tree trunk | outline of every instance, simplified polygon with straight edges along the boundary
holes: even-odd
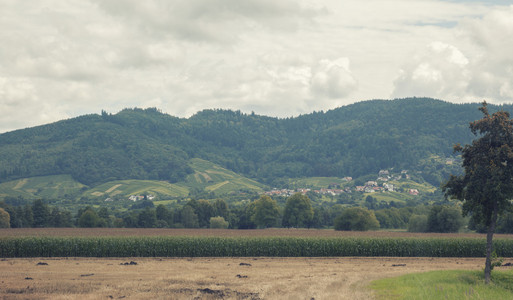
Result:
[[[498,203],[494,203],[494,208],[491,221],[488,227],[487,235],[486,254],[486,258],[484,274],[485,278],[485,284],[489,284],[490,283],[492,267],[491,255],[493,250],[493,236],[495,229],[497,218],[498,211],[497,204]]]

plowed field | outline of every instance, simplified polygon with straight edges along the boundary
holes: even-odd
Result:
[[[309,229],[266,229],[244,230],[198,229],[175,229],[131,228],[93,228],[89,229],[81,228],[22,228],[18,229],[0,229],[0,237],[5,236],[209,236],[232,237],[244,236],[255,237],[273,236],[280,237],[290,236],[293,237],[357,237],[410,238],[437,238],[441,237],[446,238],[486,238],[486,234],[464,233],[420,233],[377,231],[358,232],[354,231],[344,231]],[[513,235],[495,234],[493,238],[508,238],[513,239]]]

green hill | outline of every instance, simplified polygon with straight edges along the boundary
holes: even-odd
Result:
[[[189,162],[195,172],[187,176],[185,183],[188,187],[202,189],[215,194],[226,194],[232,192],[242,192],[246,191],[255,192],[260,192],[264,191],[265,185],[239,175],[233,172],[212,163],[201,159],[193,159]]]
[[[88,198],[100,197],[103,198],[122,198],[126,199],[132,195],[152,195],[164,199],[180,197],[184,197],[188,195],[189,191],[186,187],[181,186],[177,184],[173,184],[163,181],[139,180],[121,180],[119,181],[111,181],[100,185],[86,191],[83,195]]]
[[[6,182],[0,184],[0,198],[8,196],[15,197],[21,196],[21,197],[30,199],[39,198],[48,198],[52,199],[77,197],[86,186],[72,179],[70,175],[55,175],[53,176],[46,176],[27,178]]]
[[[7,197],[21,197],[28,199],[44,198],[49,199],[79,199],[83,197],[90,199],[98,198],[103,200],[107,198],[122,199],[127,199],[132,195],[152,195],[160,199],[170,199],[187,197],[194,189],[220,195],[237,192],[260,192],[264,191],[265,186],[253,180],[246,178],[212,163],[201,159],[191,159],[190,164],[194,173],[189,175],[184,181],[173,184],[166,181],[148,180],[136,180],[132,179],[111,181],[90,188],[76,181],[69,175],[57,175],[26,178],[0,183],[0,198]]]
[[[167,196],[188,194],[197,190],[219,194],[235,191],[260,191],[264,185],[277,187],[289,185],[289,178],[339,178],[350,176],[354,178],[377,173],[380,169],[412,170],[417,172],[419,178],[436,187],[452,173],[460,171],[459,164],[446,163],[454,160],[452,145],[456,143],[469,143],[472,137],[467,124],[480,117],[479,104],[452,104],[438,100],[422,98],[410,98],[389,101],[379,100],[361,102],[324,112],[316,112],[292,118],[281,119],[227,110],[204,110],[187,119],[170,116],[155,109],[125,109],[116,114],[87,115],[46,125],[0,134],[0,179],[2,195],[13,193],[20,196],[31,195],[53,197],[78,194],[105,193],[115,185],[122,184],[112,191],[125,195],[147,189]],[[57,187],[57,183],[42,183],[29,187],[27,182],[48,176],[62,176],[63,187]],[[512,106],[490,106],[490,111],[501,109],[512,110]],[[91,193],[82,191],[91,188]]]

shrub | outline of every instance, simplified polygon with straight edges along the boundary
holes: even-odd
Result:
[[[344,210],[341,215],[336,218],[334,222],[334,226],[335,230],[368,231],[366,230],[377,229],[381,226],[380,225],[373,211],[360,207],[352,207]]]
[[[0,208],[0,228],[10,228],[10,217],[9,213],[2,208]]]
[[[410,218],[408,225],[408,231],[411,232],[427,232],[428,228],[428,219],[427,215],[412,215]]]
[[[448,206],[433,206],[430,211],[427,222],[428,232],[439,232],[443,233],[454,232],[458,232],[463,225],[463,219],[461,210],[459,208]]]
[[[217,216],[219,217],[211,217],[210,220],[210,228],[215,229],[227,229],[229,225],[229,224],[223,217]]]

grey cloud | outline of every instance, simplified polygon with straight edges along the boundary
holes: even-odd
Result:
[[[36,85],[28,78],[6,78],[0,77],[0,106],[3,116],[0,120],[0,132],[12,130],[25,127],[38,125],[44,122],[49,122],[68,117],[63,111],[51,103],[43,101],[39,96],[40,91]]]
[[[513,4],[507,9],[497,9],[486,15],[481,19],[474,19],[463,22],[462,27],[465,31],[470,39],[477,47],[478,54],[473,61],[473,75],[469,85],[469,91],[479,97],[502,102],[513,100],[513,58],[511,54],[511,49],[513,49],[513,11]]]
[[[422,54],[419,54],[402,69],[400,75],[394,82],[394,86],[393,97],[426,96],[441,98],[448,98],[461,97],[465,95],[469,76],[468,66],[469,62],[462,52],[454,46],[439,42],[436,42],[429,45]]]
[[[451,45],[440,43],[434,43],[430,45],[429,50],[419,54],[411,61],[404,65],[399,76],[394,83],[393,97],[418,96],[429,96],[456,101],[473,101],[485,99],[491,102],[511,102],[513,98],[513,59],[510,53],[513,45],[513,5],[507,9],[499,8],[492,9],[481,18],[466,19],[457,26],[458,32],[468,40],[469,44],[464,54],[461,50]]]
[[[321,12],[312,9],[302,8],[296,1],[288,0],[277,1],[269,0],[201,0],[179,1],[151,0],[146,1],[130,0],[112,0],[110,1],[97,1],[98,5],[110,14],[122,18],[124,22],[131,23],[145,34],[153,35],[155,34],[176,36],[185,40],[215,42],[233,42],[244,29],[248,30],[254,27],[270,28],[274,30],[295,29],[303,19],[311,19]]]
[[[322,60],[314,70],[311,80],[311,89],[315,96],[322,96],[330,98],[342,98],[348,95],[358,87],[357,81],[351,72],[349,66],[349,58],[340,58],[334,61],[326,60]]]

